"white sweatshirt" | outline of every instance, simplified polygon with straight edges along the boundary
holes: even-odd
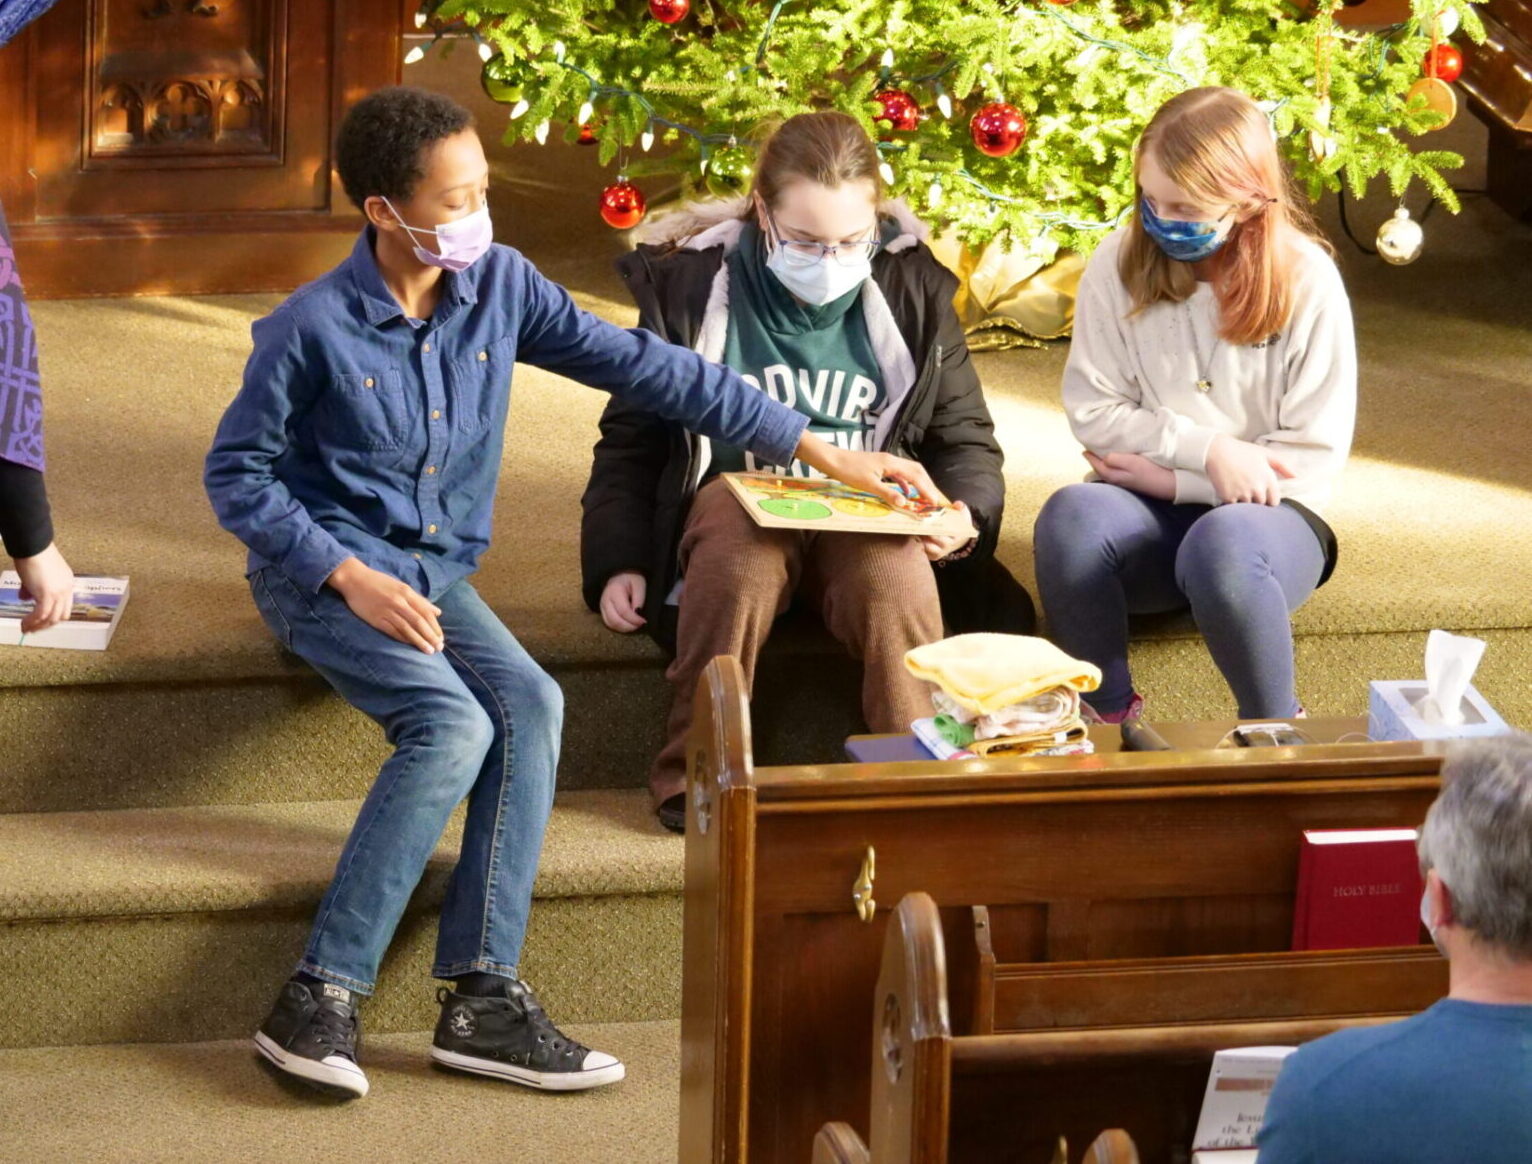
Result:
[[[1279,451],[1296,476],[1282,483],[1282,495],[1319,512],[1346,460],[1352,440],[1356,402],[1356,355],[1349,300],[1335,264],[1317,244],[1304,239],[1292,318],[1279,334],[1255,345],[1235,346],[1217,336],[1217,301],[1211,284],[1203,281],[1185,303],[1157,303],[1133,317],[1131,298],[1118,272],[1118,257],[1128,230],[1123,226],[1108,236],[1090,259],[1079,286],[1073,338],[1063,380],[1063,404],[1075,436],[1090,452],[1135,452],[1175,471],[1177,503],[1220,504],[1204,468],[1209,444],[1218,432]],[[1196,386],[1205,376],[1214,386],[1206,393]]]

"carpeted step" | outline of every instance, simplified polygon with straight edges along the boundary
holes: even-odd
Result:
[[[0,681],[0,739],[5,741],[4,764],[0,764],[0,813],[264,803],[364,796],[389,750],[380,727],[347,704],[304,664],[294,663],[283,676],[230,680],[89,683],[8,688]],[[560,789],[642,788],[649,763],[659,749],[670,698],[663,655],[651,642],[627,642],[623,659],[565,663],[542,656],[564,692],[567,710],[559,777]],[[843,736],[859,730],[858,669],[826,639],[805,629],[773,644],[760,667],[757,742],[759,753],[778,762],[807,762],[833,756]]]
[[[340,801],[0,816],[0,1047],[144,1041],[183,1041],[237,1037],[253,1031],[302,952],[303,941],[360,802]],[[644,792],[588,791],[562,794],[554,809],[538,879],[522,973],[539,991],[556,1021],[593,1022],[674,1018],[679,1015],[682,842],[653,821]],[[434,980],[428,977],[435,940],[435,915],[456,853],[461,817],[454,819],[411,904],[366,1009],[369,1029],[380,1032],[426,1028],[435,1021]]]
[[[118,684],[0,689],[0,735],[7,755],[0,769],[0,812],[44,812],[294,801],[364,796],[389,750],[378,726],[348,706],[314,676],[286,680],[183,684]],[[671,693],[658,650],[652,656],[618,665],[555,669],[569,708],[560,767],[560,788],[639,787],[658,747]],[[799,649],[776,643],[763,657],[755,688],[755,745],[761,763],[821,762],[836,758],[844,736],[860,730],[858,667],[828,644],[816,648],[805,636]],[[1301,696],[1312,713],[1334,715],[1366,714],[1366,678],[1419,678],[1425,633],[1424,629],[1370,634],[1299,634],[1295,642]],[[1150,714],[1165,719],[1217,718],[1233,714],[1233,701],[1199,637],[1179,618],[1133,646],[1135,683],[1150,698]],[[1532,629],[1467,627],[1451,622],[1449,628],[1481,636],[1490,645],[1475,681],[1510,723],[1532,724]]]
[[[675,1161],[679,1091],[679,1022],[661,1021],[569,1025],[569,1034],[621,1057],[628,1072],[619,1084],[585,1093],[547,1093],[438,1068],[429,1063],[429,1031],[370,1035],[364,1023],[362,1058],[372,1090],[362,1101],[337,1101],[288,1080],[255,1054],[248,1040],[0,1050],[0,1153],[15,1164],[198,1164],[236,1160],[252,1164],[290,1164],[297,1160],[407,1161],[421,1164],[556,1159],[654,1164]]]

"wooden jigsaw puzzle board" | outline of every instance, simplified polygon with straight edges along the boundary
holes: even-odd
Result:
[[[967,513],[916,498],[910,512],[897,511],[872,494],[855,490],[829,479],[784,477],[771,474],[723,473],[725,482],[755,522],[764,527],[821,532],[878,533],[927,536],[974,536],[975,530]]]

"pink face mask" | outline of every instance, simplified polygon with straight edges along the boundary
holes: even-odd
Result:
[[[417,244],[413,249],[416,256],[422,263],[450,271],[457,272],[467,269],[488,250],[493,240],[493,229],[487,205],[461,219],[442,224],[433,230],[412,227],[405,223],[385,196],[384,201],[400,225],[413,236],[417,234],[435,234],[439,250],[435,251]]]

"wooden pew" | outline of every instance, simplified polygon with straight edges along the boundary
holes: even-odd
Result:
[[[867,1146],[854,1129],[844,1122],[834,1122],[825,1125],[815,1137],[811,1164],[869,1164],[870,1158]]]
[[[834,1122],[824,1126],[815,1138],[812,1164],[869,1164],[873,1159],[867,1147],[855,1130],[843,1122]],[[1089,1146],[1080,1164],[1140,1164],[1140,1157],[1131,1137],[1121,1129],[1108,1129]],[[1056,1156],[1050,1164],[1067,1164],[1067,1154]]]
[[[1127,1132],[1121,1129],[1111,1129],[1102,1133],[1087,1151],[1083,1164],[1140,1164],[1140,1157],[1135,1144]]]
[[[1248,1010],[1284,1012],[1290,1001],[1279,979],[1286,968],[1307,985],[1326,962],[1333,977],[1357,979],[1371,996],[1348,987],[1339,999],[1318,991],[1315,1011],[1327,1017],[1284,1017],[1252,1021],[1173,1021],[1165,1025],[992,1028],[987,1034],[953,1035],[949,1025],[947,952],[938,908],[928,895],[912,892],[901,901],[886,932],[881,970],[869,1010],[872,1032],[870,1164],[932,1164],[1045,1160],[1048,1145],[1061,1136],[1071,1143],[1104,1122],[1122,1125],[1148,1161],[1187,1158],[1213,1053],[1227,1047],[1301,1043],[1346,1027],[1396,1020],[1429,1005],[1445,991],[1445,962],[1430,948],[1273,955],[1266,974],[1247,977],[1254,956],[1226,960],[1239,967],[1231,976],[1257,990],[1247,1001]],[[1218,977],[1206,958],[1198,978],[1204,984]],[[1202,1009],[1188,996],[1192,1014]],[[1161,987],[1158,1005],[1171,991]],[[1270,986],[1278,997],[1259,993]]]
[[[702,678],[689,760],[684,939],[681,1160],[803,1162],[821,1125],[837,1118],[867,1132],[870,1062],[863,1017],[877,977],[889,905],[913,890],[929,892],[943,913],[950,951],[975,965],[954,967],[948,1017],[961,1034],[974,1031],[978,952],[973,906],[985,904],[1008,963],[1089,963],[1272,953],[1288,948],[1299,843],[1303,828],[1414,827],[1438,790],[1439,745],[1407,743],[1110,755],[1041,759],[753,768],[746,691],[736,662],[720,658]],[[1242,1014],[1237,992],[1225,997],[1227,1016]],[[995,993],[1000,1000],[1032,988],[1023,983]]]

